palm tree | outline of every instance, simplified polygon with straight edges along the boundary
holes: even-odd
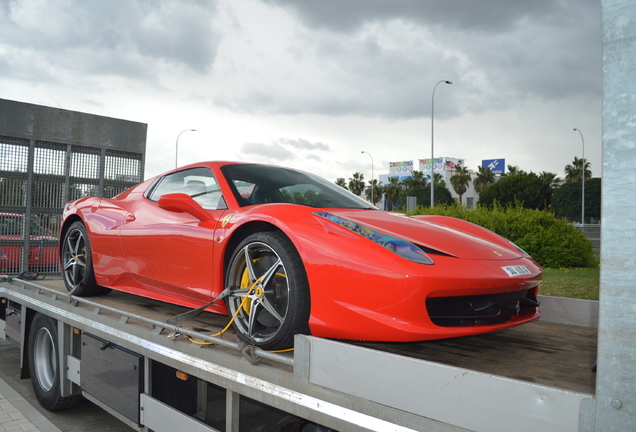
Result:
[[[398,200],[399,200],[402,195],[402,186],[398,177],[390,177],[389,182],[384,188],[385,197],[392,205]]]
[[[415,182],[412,176],[411,176],[404,178],[401,182],[401,184],[408,190],[410,190],[414,189],[414,184]]]
[[[438,173],[434,173],[434,184],[437,186],[445,186],[445,182],[444,177],[443,175]],[[430,177],[428,177],[427,179],[429,183],[430,181]]]
[[[477,193],[481,193],[488,185],[495,183],[496,180],[493,171],[487,167],[482,166],[478,166],[478,171],[476,177],[473,181],[474,188]]]
[[[553,189],[555,189],[558,185],[560,181],[560,179],[561,178],[557,177],[557,174],[544,171],[539,174],[539,178],[542,180]]]
[[[365,190],[365,195],[368,201],[373,200],[372,204],[375,205],[380,199],[382,195],[382,183],[376,179],[368,181],[368,185]],[[372,193],[373,190],[373,195]]]
[[[517,166],[508,165],[507,167],[507,171],[508,171],[506,175],[512,176],[521,174],[525,174],[525,171],[522,170]]]
[[[346,190],[348,190],[347,186],[344,179],[339,177],[335,183],[335,184],[345,189]]]
[[[583,170],[583,159],[575,156],[574,160],[572,165],[568,164],[565,168],[565,175],[566,173],[565,181],[568,183],[574,183],[582,181],[582,176],[581,174]],[[587,160],[585,163],[585,180],[592,179],[592,173],[590,168],[590,164]]]
[[[413,184],[412,185],[413,188],[419,188],[423,187],[426,183],[425,177],[424,176],[424,172],[415,170],[412,173]]]
[[[357,172],[354,173],[352,178],[349,179],[348,187],[351,192],[359,196],[363,191],[365,186],[364,181],[364,174]]]
[[[471,175],[467,167],[459,166],[451,177],[450,180],[452,186],[455,191],[459,196],[459,201],[461,205],[462,199],[463,194],[467,191],[471,179]]]

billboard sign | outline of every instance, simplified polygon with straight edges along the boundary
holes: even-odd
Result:
[[[435,162],[434,171],[455,171],[458,166],[463,166],[465,160],[454,158],[442,157],[440,158],[435,158]],[[431,172],[431,158],[427,159],[419,159],[419,170],[425,172]]]
[[[486,167],[492,171],[495,175],[501,175],[505,174],[505,159],[492,159],[488,160],[482,160],[482,162],[481,166]]]
[[[401,162],[389,162],[389,173],[395,175],[402,175],[406,174],[410,175],[413,170],[413,161],[405,161]]]

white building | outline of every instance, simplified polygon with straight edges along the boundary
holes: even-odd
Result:
[[[426,180],[429,181],[431,172],[431,159],[417,159],[417,165],[412,161],[393,162],[389,163],[389,173],[385,174],[380,174],[379,181],[384,185],[388,185],[390,177],[398,177],[401,181],[412,176],[412,172],[416,170],[423,172]],[[442,175],[448,189],[455,200],[459,201],[459,196],[454,190],[450,182],[450,178],[455,172],[457,167],[465,165],[463,159],[447,157],[441,157],[435,158],[434,173]],[[474,208],[478,200],[479,196],[474,188],[473,181],[476,176],[475,170],[469,170],[472,177],[467,190],[462,196],[462,203],[470,208]],[[429,203],[416,203],[419,205]]]

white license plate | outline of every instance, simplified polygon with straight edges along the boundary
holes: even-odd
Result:
[[[500,267],[511,277],[527,275],[531,275],[532,273],[526,266],[522,265],[518,265],[514,266],[510,266]]]

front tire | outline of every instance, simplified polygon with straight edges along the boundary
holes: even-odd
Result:
[[[294,334],[305,334],[309,333],[308,322],[310,309],[309,286],[302,261],[294,246],[288,238],[281,233],[268,231],[253,234],[244,239],[235,250],[231,257],[226,275],[226,286],[234,287],[226,300],[230,317],[237,313],[234,325],[242,337],[262,349],[284,349],[293,346]]]
[[[95,280],[92,256],[92,251],[88,235],[86,228],[82,222],[76,221],[70,225],[64,237],[61,250],[61,255],[62,271],[66,288],[75,295],[83,297],[102,295],[110,292],[110,289],[99,286]]]
[[[28,358],[34,392],[42,407],[50,411],[54,411],[72,407],[78,405],[83,399],[81,395],[74,395],[65,397],[61,397],[61,387],[57,322],[49,317],[38,313],[34,317],[29,334],[28,349]]]

